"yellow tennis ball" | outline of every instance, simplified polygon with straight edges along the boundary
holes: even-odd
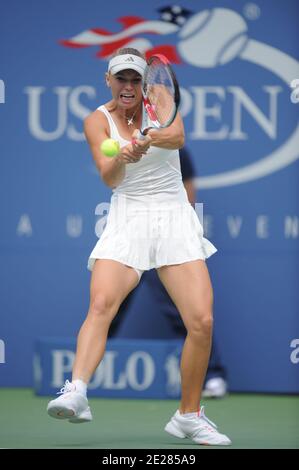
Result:
[[[120,147],[119,142],[113,139],[109,139],[111,138],[104,140],[101,145],[101,151],[105,156],[110,157],[114,157],[119,153]]]

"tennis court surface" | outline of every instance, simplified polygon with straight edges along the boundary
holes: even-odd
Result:
[[[178,402],[174,400],[128,400],[106,399],[89,399],[94,418],[93,422],[77,425],[53,419],[46,414],[47,397],[36,397],[30,389],[7,389],[0,389],[0,415],[1,419],[0,436],[0,448],[39,448],[74,449],[78,448],[116,449],[195,449],[199,447],[186,439],[176,439],[163,431],[165,425],[178,406]],[[232,394],[221,400],[206,399],[202,402],[207,416],[218,425],[220,431],[228,435],[233,440],[233,445],[221,449],[299,448],[299,396],[292,396]],[[200,446],[201,449],[210,450],[205,446]]]

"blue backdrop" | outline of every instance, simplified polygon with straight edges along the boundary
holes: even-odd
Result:
[[[35,339],[40,336],[75,336],[88,308],[89,274],[86,268],[87,258],[95,243],[96,206],[110,199],[110,190],[104,186],[96,172],[82,132],[82,121],[87,114],[110,97],[103,80],[108,58],[115,48],[124,45],[135,46],[149,54],[155,51],[164,51],[172,59],[182,90],[182,114],[185,120],[187,144],[192,153],[197,175],[197,200],[204,203],[205,233],[220,251],[208,261],[215,292],[216,337],[229,375],[230,389],[237,391],[299,392],[297,341],[299,334],[298,308],[299,162],[298,89],[292,81],[299,78],[298,26],[299,6],[297,0],[247,1],[180,1],[175,8],[167,1],[142,2],[135,0],[103,4],[97,0],[41,2],[33,0],[29,2],[6,2],[1,4],[0,27],[0,100],[1,176],[0,302],[1,326],[0,385],[27,386],[32,384],[32,355]],[[161,318],[146,286],[141,286],[119,332],[121,338],[170,338],[173,334],[165,318]]]

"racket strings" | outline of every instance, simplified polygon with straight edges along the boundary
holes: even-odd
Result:
[[[145,92],[155,114],[157,120],[162,127],[166,126],[173,118],[175,111],[176,113],[175,94],[175,89],[171,75],[168,69],[164,64],[160,64],[158,60],[159,63],[153,62],[149,68],[146,80],[146,88]]]

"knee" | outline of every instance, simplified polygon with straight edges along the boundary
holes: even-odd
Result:
[[[109,319],[111,316],[113,312],[113,302],[109,300],[109,298],[105,295],[101,293],[98,293],[91,299],[88,314],[89,317],[93,319]]]
[[[213,315],[211,311],[207,310],[208,311],[200,311],[195,314],[192,321],[191,320],[190,326],[188,329],[188,334],[189,334],[193,336],[203,336],[207,337],[211,336],[213,328]]]

